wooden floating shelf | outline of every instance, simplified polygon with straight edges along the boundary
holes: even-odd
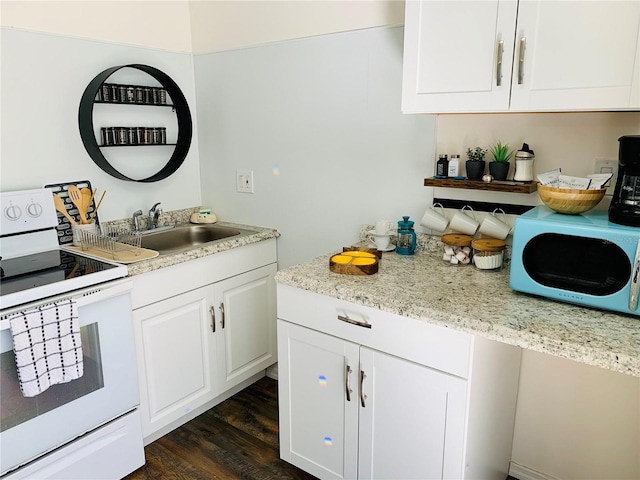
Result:
[[[537,191],[537,182],[531,182],[499,181],[486,182],[479,180],[471,180],[467,179],[461,180],[434,178],[433,177],[424,179],[424,186],[478,190],[518,193],[524,193],[529,194]]]

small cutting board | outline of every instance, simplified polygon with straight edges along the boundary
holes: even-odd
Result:
[[[65,249],[82,254],[110,261],[126,264],[133,263],[157,257],[159,254],[157,251],[143,248],[133,247],[129,249],[113,252],[109,252],[91,247],[79,247],[65,246]]]

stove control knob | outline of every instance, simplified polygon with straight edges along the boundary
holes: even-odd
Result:
[[[22,211],[19,206],[15,205],[14,204],[10,202],[10,205],[6,207],[4,211],[4,215],[7,219],[11,221],[15,221],[19,219],[22,215]]]
[[[26,212],[30,217],[35,218],[39,217],[42,213],[43,209],[41,205],[39,203],[35,202],[32,200],[26,207]]]

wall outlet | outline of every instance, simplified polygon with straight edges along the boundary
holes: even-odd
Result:
[[[247,170],[237,170],[236,175],[236,186],[237,192],[244,193],[254,193],[253,171]]]
[[[594,173],[612,173],[614,174],[608,185],[605,195],[613,195],[618,175],[618,161],[614,160],[604,159],[596,159],[594,165]]]

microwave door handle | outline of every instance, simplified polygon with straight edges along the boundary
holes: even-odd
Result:
[[[638,298],[640,275],[640,242],[639,240],[636,252],[633,267],[631,282],[629,302],[629,311],[636,311],[638,304]]]

